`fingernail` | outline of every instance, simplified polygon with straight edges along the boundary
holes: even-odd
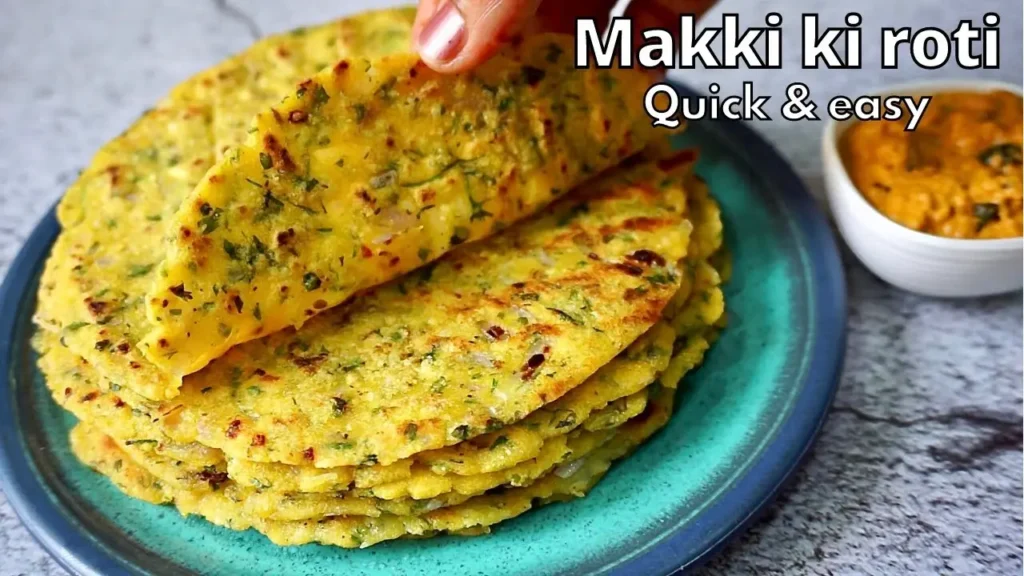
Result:
[[[463,46],[466,37],[465,20],[454,3],[446,0],[429,20],[420,33],[419,42],[421,56],[426,60],[441,63],[449,62],[457,55]]]

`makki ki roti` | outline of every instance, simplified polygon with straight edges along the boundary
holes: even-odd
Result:
[[[145,300],[151,330],[139,344],[146,357],[172,380],[196,371],[237,344],[297,325],[365,290],[432,261],[460,244],[477,240],[531,214],[570,189],[664,137],[640,106],[649,81],[644,71],[629,69],[575,69],[572,36],[538,33],[502,49],[497,56],[469,74],[445,75],[432,71],[411,52],[369,58],[347,56],[301,84],[280,103],[262,110],[256,117],[247,142],[227,152],[186,199],[167,228],[167,249]]]
[[[412,479],[416,468],[438,474],[474,475],[501,470],[536,456],[550,439],[587,425],[594,429],[612,418],[603,412],[626,410],[612,404],[621,399],[634,396],[666,369],[675,334],[665,322],[661,322],[582,384],[550,404],[532,413],[523,420],[496,431],[478,436],[451,447],[421,452],[408,459],[384,466],[316,468],[312,466],[293,466],[228,458],[227,470],[231,476],[246,484],[283,491],[322,492],[339,490],[351,486],[365,488]],[[194,443],[178,444],[166,436],[160,419],[179,408],[161,409],[157,406],[125,402],[125,389],[101,387],[99,375],[83,360],[60,345],[55,335],[42,332],[34,342],[40,355],[39,365],[56,402],[83,420],[91,422],[127,445],[146,447],[160,456],[183,460],[202,467],[199,477],[210,478],[209,465],[219,465],[223,471],[223,452]]]
[[[386,486],[384,496],[376,490],[361,489],[328,493],[283,493],[243,485],[212,469],[190,474],[181,469],[180,462],[164,459],[137,445],[125,446],[121,448],[131,460],[173,490],[201,491],[222,490],[235,502],[242,503],[247,513],[262,518],[282,520],[301,520],[333,515],[378,516],[382,513],[405,515],[415,514],[461,503],[472,497],[501,486],[527,486],[552,471],[570,469],[575,461],[588,455],[613,437],[614,429],[596,431],[579,430],[549,443],[537,457],[503,471],[471,476],[440,477],[426,472],[400,486]],[[80,425],[102,432],[100,428],[83,421]],[[646,405],[646,392],[641,409],[629,417],[637,416]]]
[[[179,382],[155,368],[135,346],[150,329],[142,297],[148,290],[163,251],[164,230],[183,199],[195,187],[222,152],[246,140],[252,115],[289,93],[300,80],[316,73],[326,62],[371,49],[375,55],[400,46],[395,36],[411,28],[412,14],[408,8],[363,13],[339,21],[265,38],[245,51],[182,83],[124,132],[101,149],[58,204],[57,215],[63,229],[47,261],[40,287],[36,322],[45,329],[60,333],[70,348],[87,359],[112,380],[153,400],[176,395]]]
[[[568,435],[556,436],[545,442],[533,457],[501,470],[465,476],[455,475],[444,476],[422,465],[412,467],[403,474],[390,478],[385,474],[374,474],[375,466],[362,475],[359,484],[355,483],[356,470],[344,484],[334,486],[331,494],[346,492],[357,497],[388,500],[433,498],[447,492],[470,496],[506,483],[517,485],[533,480],[571,456],[587,453],[606,439],[607,426],[616,426],[641,412],[647,401],[646,389],[623,399],[623,403],[612,403],[585,420],[570,442]],[[253,481],[229,475],[222,458],[203,458],[200,462],[166,449],[166,441],[149,438],[134,438],[126,441],[112,436],[135,461],[163,482],[178,489],[218,489],[230,479],[234,484],[267,491],[277,488],[266,477]],[[68,386],[62,391],[54,389],[56,400],[93,428],[108,434],[109,418],[87,418],[97,412],[84,412],[75,406],[101,407],[109,403],[116,408],[119,401],[80,384],[81,378],[65,379]],[[334,495],[328,495],[319,501],[308,499],[297,503],[295,494],[282,494],[272,501],[269,496],[262,497],[263,509],[270,510],[274,501],[281,505],[324,506]],[[506,436],[499,436],[486,450],[495,451],[511,443]],[[328,471],[314,469],[311,473]]]
[[[449,474],[466,476],[493,473],[538,456],[555,444],[547,441],[578,428],[598,429],[635,414],[636,396],[668,366],[668,356],[675,334],[662,322],[584,383],[553,403],[529,415],[526,419],[495,432],[475,437],[463,445],[420,453],[409,459],[385,466],[319,468],[228,459],[226,471],[231,478],[245,485],[285,492],[330,492],[350,488],[380,488],[380,495],[394,494],[404,482],[413,485],[435,485],[446,481],[434,477]],[[156,458],[176,460],[178,469],[193,476],[189,481],[220,483],[225,470],[223,452],[194,443],[181,446],[168,439],[158,424],[162,414],[151,406],[133,406],[122,399],[123,390],[101,390],[96,383],[98,376],[85,362],[63,348],[53,334],[41,334],[36,343],[40,356],[39,363],[56,402],[82,420],[90,422],[133,449],[149,451]],[[628,400],[624,407],[618,400]]]
[[[473,497],[461,503],[416,514],[344,515],[297,521],[265,519],[247,512],[243,502],[235,501],[229,491],[198,492],[177,490],[161,482],[132,461],[112,440],[86,426],[79,426],[72,433],[72,447],[77,457],[110,478],[125,493],[155,503],[174,503],[182,513],[199,515],[216,524],[238,530],[255,528],[279,545],[297,545],[314,542],[351,548],[362,547],[405,536],[426,536],[441,532],[461,532],[468,529],[484,528],[523,513],[535,505],[584,495],[608,469],[613,461],[625,455],[666,423],[671,413],[674,383],[667,382],[644,413],[617,429],[613,438],[580,461],[579,465],[556,474],[552,473],[527,486]],[[470,534],[487,533],[478,529]]]

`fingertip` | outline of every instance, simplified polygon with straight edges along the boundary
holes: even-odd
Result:
[[[416,47],[423,61],[433,69],[443,73],[454,73],[467,71],[481,64],[493,55],[500,45],[501,41],[535,13],[539,0],[437,0],[435,10],[426,16],[427,10],[422,5],[417,17],[419,28],[414,28]]]

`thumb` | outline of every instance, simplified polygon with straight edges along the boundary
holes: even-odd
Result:
[[[421,57],[428,66],[440,72],[461,72],[475,67],[491,56],[508,37],[520,29],[535,13],[541,0],[424,0],[420,4],[413,30],[413,37]]]

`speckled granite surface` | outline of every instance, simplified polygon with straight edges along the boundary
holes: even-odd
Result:
[[[702,571],[706,574],[1021,574],[1022,564],[1022,295],[964,302],[935,301],[902,293],[880,283],[847,255],[850,296],[850,331],[846,368],[832,415],[810,460],[766,516]],[[175,83],[251,42],[252,36],[326,19],[378,3],[348,0],[308,0],[298,3],[225,0],[38,0],[9,5],[0,19],[0,132],[4,145],[0,158],[0,272],[5,269],[34,224],[93,153]],[[760,21],[769,8],[781,11],[787,23],[784,71],[694,71],[685,78],[698,88],[716,80],[729,92],[750,78],[759,92],[781,96],[789,81],[806,81],[817,98],[915,77],[953,76],[998,79],[1021,84],[1021,2],[1014,0],[974,0],[968,3],[943,0],[861,0],[856,6],[865,18],[865,69],[857,71],[803,71],[797,64],[800,13],[821,12],[826,22],[839,23],[844,12],[841,3],[828,0],[725,0],[719,10],[741,13],[741,23]],[[932,74],[916,70],[879,71],[873,40],[880,25],[953,27],[962,18],[976,18],[993,9],[1003,14],[1003,69],[981,73],[950,69]],[[0,494],[0,575],[64,573],[29,536]],[[819,186],[818,123],[773,122],[756,125],[781,148],[813,188]]]

